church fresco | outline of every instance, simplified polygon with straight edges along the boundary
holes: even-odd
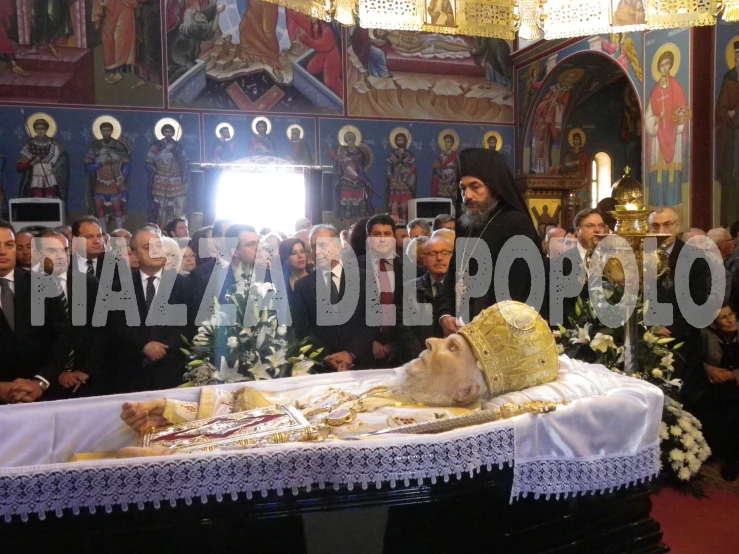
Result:
[[[0,100],[7,102],[21,102],[148,107],[163,107],[161,17],[159,0],[5,0],[0,5],[0,60],[6,61],[6,67],[0,74]]]
[[[201,109],[255,112],[274,112],[343,114],[344,87],[343,82],[341,29],[339,25],[314,19],[264,0],[222,0],[217,3],[209,0],[168,0],[167,27],[169,101],[171,106]]]
[[[517,161],[517,168],[527,173],[538,167],[540,171],[545,171],[553,165],[560,165],[559,151],[566,148],[566,137],[555,128],[554,137],[547,135],[552,127],[541,126],[541,118],[537,122],[542,136],[536,147],[544,146],[536,160],[532,159],[530,130],[540,104],[550,91],[561,100],[567,99],[570,109],[581,102],[583,97],[591,95],[626,74],[634,86],[638,99],[643,97],[644,62],[643,57],[643,33],[611,33],[592,36],[523,65],[517,69],[517,122],[520,157]],[[556,83],[560,86],[550,90],[560,76],[563,68],[584,68],[584,76],[572,83]],[[587,58],[587,64],[571,57],[587,52],[611,59],[621,68],[621,73],[609,63],[600,62],[594,57]],[[555,110],[545,114],[556,128],[559,118],[556,112],[567,106],[554,102]],[[547,148],[547,140],[553,139],[552,148]]]
[[[689,141],[691,113],[690,82],[690,34],[688,29],[676,29],[646,33],[646,64],[644,121],[645,159],[646,164],[644,170],[647,200],[651,206],[675,206],[685,222],[689,211]]]
[[[316,123],[314,118],[306,117],[255,116],[205,114],[203,118],[205,161],[213,163],[249,163],[249,158],[269,156],[275,158],[275,163],[289,163],[297,165],[313,165],[317,159],[315,139],[316,135]],[[224,129],[229,138],[224,138]]]
[[[723,22],[716,27],[716,65],[715,88],[716,99],[715,110],[716,149],[715,178],[720,188],[720,224],[728,226],[739,218],[739,158],[739,71],[736,66],[739,58],[739,23],[728,24]]]
[[[346,78],[347,82],[347,113],[351,116],[428,120],[479,121],[501,123],[513,123],[513,66],[510,43],[502,39],[480,38],[423,32],[365,29],[357,26],[348,29]],[[453,16],[453,3],[439,1],[429,3],[437,6],[434,16],[449,21]]]
[[[451,182],[456,189],[456,166],[457,152],[470,147],[489,147],[491,137],[495,138],[494,146],[507,157],[509,164],[513,163],[513,126],[468,125],[462,124],[450,125],[422,122],[404,122],[401,126],[393,120],[352,120],[327,118],[319,120],[319,144],[322,164],[334,167],[334,195],[333,210],[346,221],[374,213],[391,212],[403,216],[403,206],[411,198],[423,198],[435,195],[442,196],[444,191],[444,170],[453,166],[455,177]],[[401,134],[406,139],[401,148],[397,140]]]
[[[150,207],[149,181],[150,173],[146,171],[147,157],[153,144],[157,143],[158,139],[155,127],[162,117],[161,113],[94,109],[25,108],[0,107],[0,120],[5,123],[0,130],[0,140],[7,163],[2,178],[5,195],[10,198],[19,197],[19,189],[23,180],[23,174],[18,172],[18,162],[22,160],[21,152],[29,138],[27,119],[34,114],[41,112],[47,114],[55,123],[57,128],[54,134],[68,156],[69,180],[66,202],[68,212],[95,213],[95,183],[98,169],[90,166],[102,162],[98,136],[103,137],[100,127],[101,122],[115,120],[116,124],[112,134],[124,145],[121,149],[116,148],[116,156],[109,152],[108,157],[115,162],[111,167],[111,175],[118,178],[118,168],[127,185],[126,208],[122,213],[116,214],[112,196],[104,200],[106,212],[112,225],[117,217],[124,216],[132,211],[147,212]],[[181,134],[178,139],[185,155],[192,162],[200,162],[199,116],[195,114],[186,114],[171,112],[167,115],[181,126]]]

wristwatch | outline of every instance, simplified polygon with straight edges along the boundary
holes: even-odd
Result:
[[[40,378],[37,377],[31,380],[37,382],[41,390],[44,391],[48,390],[49,386],[49,383],[44,380]]]

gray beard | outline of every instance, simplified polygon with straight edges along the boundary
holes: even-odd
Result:
[[[477,212],[470,212],[466,206],[463,206],[463,212],[460,218],[461,225],[470,230],[478,230],[483,228],[488,222],[493,212],[498,205],[499,201],[494,201],[488,209]]]

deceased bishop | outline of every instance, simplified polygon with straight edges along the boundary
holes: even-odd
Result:
[[[293,413],[312,431],[302,434],[278,434],[282,441],[348,438],[398,426],[435,421],[467,415],[490,406],[490,401],[501,395],[554,381],[557,377],[559,364],[555,342],[549,327],[532,307],[513,301],[504,301],[484,310],[471,323],[444,339],[427,339],[427,349],[417,358],[381,378],[349,380],[342,374],[305,377],[258,383],[244,387],[203,387],[198,402],[186,402],[169,398],[125,403],[121,415],[126,424],[146,438],[141,446],[124,448],[119,453],[120,457],[154,455],[210,449],[247,430],[262,430]],[[276,406],[284,407],[285,413],[269,411]],[[247,445],[250,440],[232,444]],[[246,417],[233,417],[239,413],[244,413]]]

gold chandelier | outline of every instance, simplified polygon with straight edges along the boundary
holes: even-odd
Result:
[[[739,21],[739,0],[619,0],[614,8],[614,0],[268,0],[304,14],[348,26],[359,23],[363,28],[374,29],[420,31],[459,35],[513,39],[516,33],[525,40],[568,38],[608,33],[713,25],[722,11],[725,22]]]

